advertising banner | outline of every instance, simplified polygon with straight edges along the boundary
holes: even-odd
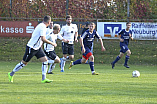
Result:
[[[131,27],[130,29],[132,30],[132,34],[134,39],[143,40],[157,40],[157,23],[152,23],[136,22],[131,22]],[[122,29],[125,29],[126,27],[126,22],[97,22],[97,30],[99,34],[102,38],[103,39],[117,39],[118,32]]]
[[[31,37],[32,33],[37,25],[39,23],[36,21],[0,21],[0,37]]]

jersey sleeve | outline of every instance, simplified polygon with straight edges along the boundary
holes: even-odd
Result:
[[[78,32],[78,29],[76,23],[75,26],[75,32]]]
[[[99,39],[101,38],[97,31],[95,33],[95,37]]]
[[[63,36],[64,30],[64,25],[61,29],[61,30],[59,34]]]
[[[41,27],[44,29],[40,29],[40,36],[45,36],[46,38],[46,29],[47,31],[46,27],[44,28],[45,27]]]
[[[118,33],[118,35],[121,35],[123,32],[123,30],[120,30]]]
[[[57,38],[61,40],[63,39],[63,38],[60,33],[58,33]]]
[[[84,38],[86,37],[88,33],[85,31],[81,36],[81,38],[85,39]]]

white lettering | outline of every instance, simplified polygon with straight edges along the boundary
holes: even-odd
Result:
[[[1,33],[5,33],[4,29],[1,25]]]
[[[17,28],[11,27],[5,27],[1,26],[0,29],[1,29],[0,32],[3,33],[23,33],[24,31],[24,29],[23,28],[19,28],[15,27]]]

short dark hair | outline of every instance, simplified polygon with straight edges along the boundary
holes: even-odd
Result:
[[[67,15],[66,17],[66,21],[68,18],[72,18],[72,16],[71,15]]]
[[[127,22],[126,25],[129,24],[131,24],[131,22]]]
[[[47,15],[44,17],[44,22],[48,23],[51,19],[51,17]]]

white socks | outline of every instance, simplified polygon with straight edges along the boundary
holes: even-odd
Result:
[[[25,66],[27,66],[21,62],[17,64],[13,70],[13,72],[16,72],[23,68]]]
[[[42,63],[42,80],[46,79],[46,74],[48,66],[48,61],[46,61]]]

